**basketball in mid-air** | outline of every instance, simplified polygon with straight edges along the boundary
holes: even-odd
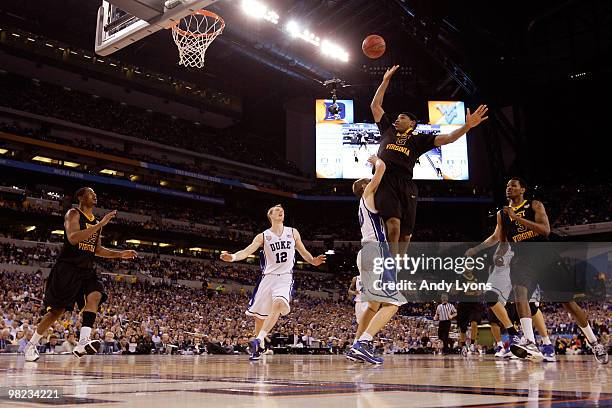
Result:
[[[362,50],[366,56],[372,59],[376,59],[380,57],[384,54],[386,49],[386,45],[385,41],[382,37],[378,35],[372,34],[365,38],[362,44]]]

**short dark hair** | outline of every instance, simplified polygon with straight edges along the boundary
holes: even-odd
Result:
[[[416,122],[418,122],[418,119],[416,115],[410,112],[401,112],[400,115],[404,115],[409,117],[412,120]]]
[[[527,184],[523,178],[519,177],[512,177],[508,180],[511,181],[517,181],[519,184],[521,188],[527,189]]]
[[[88,189],[92,189],[89,187],[83,187],[79,189],[78,189],[75,194],[75,197],[80,201],[83,197]]]

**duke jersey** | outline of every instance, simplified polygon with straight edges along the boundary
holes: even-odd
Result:
[[[263,275],[272,274],[279,275],[292,273],[295,262],[295,241],[292,227],[284,226],[281,234],[277,235],[269,229],[263,232],[263,256],[261,264],[262,268]]]
[[[386,242],[386,237],[384,231],[384,223],[382,218],[379,214],[368,209],[363,196],[360,200],[358,216],[362,235],[361,241],[362,245],[371,242]]]
[[[93,268],[94,264],[95,252],[97,247],[100,230],[98,230],[89,238],[74,245],[69,242],[67,236],[67,231],[64,231],[64,243],[58,258],[58,262],[60,261],[68,263],[80,268],[87,269]],[[79,222],[79,230],[83,230],[92,227],[98,223],[98,220],[94,216],[91,220],[82,212],[78,208],[74,208],[80,213]]]

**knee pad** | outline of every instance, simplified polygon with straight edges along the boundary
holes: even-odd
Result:
[[[534,316],[537,312],[539,310],[539,306],[537,306],[534,302],[530,302],[529,305],[531,313],[531,316]]]

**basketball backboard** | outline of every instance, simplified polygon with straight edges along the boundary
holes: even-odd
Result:
[[[217,1],[218,0],[113,0],[109,1],[103,0],[102,4],[98,10],[97,21],[95,51],[98,55],[106,56],[162,29],[167,28],[180,19]]]

